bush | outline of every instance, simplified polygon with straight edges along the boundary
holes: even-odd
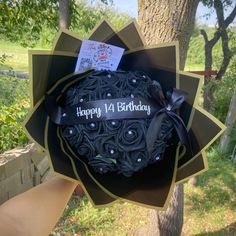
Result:
[[[27,112],[29,107],[29,104],[28,100],[22,100],[17,103],[9,106],[2,106],[0,109],[0,153],[11,149],[17,147],[23,147],[27,144],[28,140],[21,124]]]
[[[16,147],[24,147],[28,141],[22,125],[22,121],[23,121],[29,107],[29,103],[28,86],[29,81],[28,80],[12,78],[8,77],[0,77],[0,105],[1,103],[0,110],[0,153]]]

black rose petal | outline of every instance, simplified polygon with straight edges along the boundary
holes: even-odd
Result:
[[[117,143],[120,149],[126,152],[133,151],[140,149],[145,148],[145,142],[146,124],[145,120],[126,120],[128,121],[124,121],[123,127],[119,130],[117,138]]]
[[[127,177],[133,176],[131,175],[134,173],[133,164],[131,159],[127,153],[124,153],[123,157],[120,159],[119,160],[118,165],[117,163],[118,167],[118,173],[119,173]]]
[[[121,125],[123,124],[122,120],[107,120],[109,121],[105,121],[104,123],[107,129],[107,131],[115,131],[119,129],[120,129]]]
[[[92,167],[94,171],[101,174],[105,174],[105,173],[114,171],[116,168],[116,161],[110,158],[106,158],[101,156],[102,155],[97,155],[97,156],[90,160],[88,164]]]
[[[85,136],[83,140],[80,144],[76,144],[75,147],[80,155],[88,159],[89,160],[93,159],[96,155],[95,149],[93,143],[86,137]]]
[[[109,137],[108,135],[104,137],[98,137],[95,141],[95,146],[97,151],[101,156],[108,157],[113,159],[117,159],[120,155],[120,153],[117,147],[117,145],[115,141],[114,136],[112,133]]]
[[[98,121],[96,122],[92,122],[84,124],[83,123],[83,128],[82,130],[84,134],[85,135],[91,140],[93,140],[101,133],[103,129],[103,125],[102,122]]]
[[[102,87],[101,86],[99,90],[97,90],[97,97],[99,97],[101,99],[110,99],[119,98],[121,96],[120,93],[119,89],[113,86],[113,85],[109,85],[111,86]]]
[[[97,87],[98,83],[98,80],[92,76],[89,76],[85,78],[78,82],[80,83],[76,84],[78,85],[78,88],[80,88],[93,91],[93,89]]]
[[[159,142],[156,146],[155,144],[155,148],[151,155],[151,156],[148,162],[150,164],[154,163],[158,161],[161,161],[163,158],[164,153],[167,146],[168,145],[164,142],[160,143]]]
[[[73,146],[78,145],[82,142],[83,136],[83,135],[81,131],[82,127],[81,125],[77,125],[73,126],[69,126],[64,128],[63,131],[63,135],[72,147]]]
[[[158,136],[154,144],[154,150],[151,154],[151,156],[149,160],[150,165],[151,164],[156,162],[162,160],[165,150],[166,149],[168,145],[167,141],[172,137],[173,124],[171,122],[169,118],[166,118],[162,120],[162,123],[160,127],[160,132],[159,130]]]
[[[119,159],[118,166],[119,170],[119,174],[120,173],[126,176],[130,176],[135,172],[139,171],[146,167],[148,164],[148,159],[147,155],[145,151],[133,151],[135,152],[130,152],[125,154],[123,158]]]

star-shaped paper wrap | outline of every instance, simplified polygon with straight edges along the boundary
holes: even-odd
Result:
[[[66,178],[80,181],[84,190],[95,207],[103,206],[122,199],[137,204],[158,209],[166,209],[175,185],[186,180],[191,177],[207,170],[207,161],[205,155],[205,149],[211,145],[220,135],[224,129],[224,125],[197,105],[198,98],[202,84],[201,77],[179,70],[179,50],[177,42],[162,44],[149,47],[146,46],[135,21],[130,23],[118,32],[114,31],[108,22],[104,20],[92,32],[89,39],[114,45],[126,49],[118,68],[124,70],[137,70],[145,72],[152,79],[157,79],[165,92],[170,87],[181,89],[188,93],[187,99],[182,106],[179,113],[188,129],[192,150],[182,148],[177,144],[166,149],[165,155],[162,161],[147,167],[139,174],[130,177],[126,177],[112,173],[103,175],[95,173],[80,157],[76,156],[61,134],[59,127],[51,121],[46,112],[44,105],[44,97],[46,93],[57,97],[65,87],[76,79],[86,76],[89,72],[84,72],[79,75],[74,73],[78,55],[82,41],[79,36],[67,30],[60,30],[54,45],[53,51],[30,51],[29,56],[30,63],[31,99],[32,109],[25,122],[25,128],[30,137],[47,152],[53,170],[57,173]]]

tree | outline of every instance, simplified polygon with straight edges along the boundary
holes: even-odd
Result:
[[[141,27],[141,30],[145,37],[147,44],[153,44],[176,41],[179,41],[180,47],[180,69],[184,69],[188,46],[194,26],[196,12],[199,0],[175,0],[171,1],[163,0],[138,0],[138,21]],[[181,184],[175,187],[171,202],[166,212],[160,213],[152,210],[150,213],[150,224],[147,228],[137,232],[138,235],[149,235],[153,236],[157,235],[170,236],[176,236],[181,234],[183,222],[183,185]]]
[[[230,136],[233,127],[236,122],[236,88],[235,88],[230,104],[228,113],[226,119],[225,124],[227,128],[223,135],[222,136],[220,140],[220,145],[219,145],[223,151],[224,152],[226,152],[228,148],[230,140]]]
[[[218,27],[215,32],[213,37],[209,41],[209,38],[205,30],[201,28],[201,33],[204,39],[205,43],[205,70],[212,70],[213,61],[213,57],[212,52],[214,47],[220,39],[222,43],[223,58],[221,63],[220,68],[215,79],[220,80],[225,73],[227,69],[233,54],[231,49],[229,47],[229,38],[227,30],[229,26],[233,21],[236,15],[236,4],[231,12],[226,19],[224,16],[224,9],[229,6],[232,6],[233,2],[229,0],[225,1],[219,0],[203,0],[203,4],[209,7],[214,7],[215,11],[216,11]],[[208,85],[210,77],[206,77],[204,83],[205,87],[204,92],[204,107],[207,111],[211,111],[212,104],[213,98],[213,92]]]
[[[62,28],[69,29],[70,23],[70,4],[69,0],[59,0],[59,28]]]
[[[55,0],[52,1],[48,0],[40,0],[42,1],[34,0],[2,0],[0,3],[0,24],[1,26],[0,30],[0,34],[12,41],[16,41],[20,42],[24,46],[34,46],[37,41],[40,37],[41,33],[44,27],[52,28],[56,29],[58,24],[58,2]]]
[[[94,7],[85,0],[11,0],[0,0],[0,36],[15,42],[17,42],[26,47],[32,47],[36,45],[41,37],[46,31],[47,37],[49,34],[50,42],[55,35],[55,33],[60,28],[69,28],[74,31],[79,33],[84,38],[92,28],[93,29],[96,24],[101,18],[105,17],[112,21],[113,24],[118,28],[129,20],[130,20],[130,16],[127,14],[118,12],[110,7],[109,6],[112,2],[112,0],[100,0],[98,5]]]

